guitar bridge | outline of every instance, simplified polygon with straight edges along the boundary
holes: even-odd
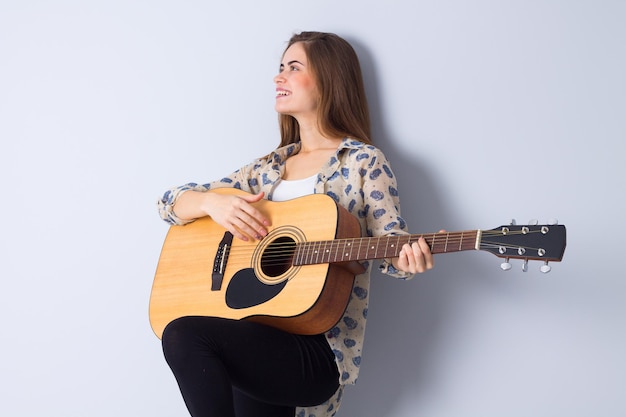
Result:
[[[212,276],[211,291],[220,291],[223,281],[224,273],[233,239],[233,235],[229,232],[225,232],[224,236],[218,246],[214,262]]]

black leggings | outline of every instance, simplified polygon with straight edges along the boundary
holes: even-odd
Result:
[[[294,335],[260,324],[244,321],[207,317],[184,317],[171,322],[164,331],[162,341],[165,358],[176,378],[188,410],[193,417],[294,417],[296,406],[310,406],[319,404],[330,398],[338,388],[338,370],[334,360],[334,355],[323,335],[309,336]]]

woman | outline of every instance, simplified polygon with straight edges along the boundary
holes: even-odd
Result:
[[[396,181],[383,152],[371,145],[369,115],[358,58],[350,45],[334,33],[304,32],[292,37],[282,57],[279,73],[274,79],[276,87],[276,110],[279,114],[282,141],[278,149],[218,181],[204,185],[189,184],[167,191],[158,204],[162,218],[172,224],[183,224],[208,215],[239,239],[248,240],[263,239],[271,222],[253,204],[263,198],[279,201],[313,193],[327,193],[359,219],[363,236],[376,236],[407,233],[404,220],[400,217]],[[342,319],[326,334],[310,336],[294,335],[256,323],[207,317],[186,317],[175,320],[166,327],[162,338],[165,357],[177,380],[183,397],[192,416],[237,417],[327,416],[336,414],[344,385],[355,382],[358,374],[366,319],[371,264],[365,261],[366,272],[356,277],[350,302]],[[433,268],[433,258],[425,241],[421,240],[403,247],[397,258],[383,260],[380,266],[381,272],[401,278]],[[250,193],[243,196],[215,193],[210,190],[221,187],[234,187]]]

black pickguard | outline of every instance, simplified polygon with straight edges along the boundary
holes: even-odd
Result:
[[[225,299],[226,303],[230,308],[237,309],[247,308],[262,304],[268,301],[278,295],[286,285],[287,281],[283,281],[273,285],[268,285],[260,281],[256,276],[253,268],[247,268],[239,271],[233,276],[226,291]]]

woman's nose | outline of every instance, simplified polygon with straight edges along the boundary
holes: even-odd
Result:
[[[278,73],[274,78],[274,83],[276,84],[283,83],[285,79],[282,73]]]

